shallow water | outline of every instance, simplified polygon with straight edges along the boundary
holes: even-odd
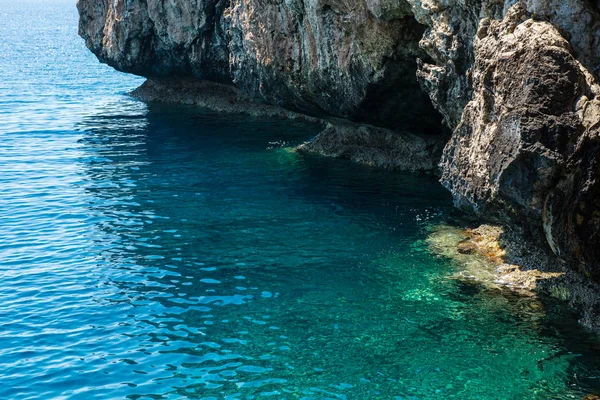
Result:
[[[287,150],[316,134],[315,127],[283,121],[225,116],[186,107],[148,106],[123,95],[142,81],[99,64],[76,35],[77,15],[72,1],[0,1],[0,290],[0,399],[100,398],[301,399],[575,399],[600,389],[599,343],[576,325],[561,305],[488,290],[449,278],[457,267],[429,253],[424,242],[429,226],[445,222],[452,212],[450,197],[433,178],[392,173],[335,160],[300,155]]]

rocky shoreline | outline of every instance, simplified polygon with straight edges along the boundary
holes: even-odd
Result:
[[[485,224],[463,229],[456,226],[434,227],[427,241],[433,254],[451,259],[458,265],[458,272],[451,277],[494,288],[505,288],[525,296],[547,296],[566,302],[581,315],[579,322],[590,330],[600,333],[600,285],[592,282],[557,258],[547,249],[527,237],[527,233],[515,227],[504,228],[497,225]],[[298,147],[296,151],[346,159],[368,165],[397,170],[416,172],[436,172],[437,162],[441,156],[444,143],[437,137],[399,132],[341,119],[313,117],[268,104],[258,104],[236,88],[228,85],[181,79],[177,80],[150,80],[130,94],[143,101],[194,105],[217,112],[306,121],[320,125],[324,130],[312,140]]]
[[[306,120],[323,126],[322,133],[299,149],[399,170],[439,173],[443,185],[452,193],[455,205],[486,222],[507,228],[483,242],[501,241],[506,251],[499,274],[507,285],[542,288],[549,282],[561,282],[547,289],[583,311],[583,324],[595,328],[597,316],[590,310],[598,305],[593,294],[600,282],[600,3],[594,0],[353,0],[264,2],[260,0],[174,0],[168,3],[157,0],[103,1],[79,0],[80,34],[100,60],[121,71],[147,76],[148,82],[132,94],[143,100],[195,104],[218,111]],[[461,245],[462,251],[481,247],[479,239]],[[564,274],[540,280],[546,272]],[[490,236],[474,229],[473,238]]]
[[[281,118],[305,121],[311,123],[322,123],[321,119],[304,114],[288,110],[284,108],[264,103],[258,103],[254,101],[245,93],[234,86],[220,83],[189,78],[157,78],[149,79],[136,89],[130,93],[131,96],[145,102],[166,103],[192,105],[209,109],[213,111],[231,114],[242,114],[265,117]]]

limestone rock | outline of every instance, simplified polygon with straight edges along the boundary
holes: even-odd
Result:
[[[265,102],[314,115],[328,115],[372,123],[392,128],[411,124],[420,128],[436,126],[439,118],[416,80],[416,58],[426,56],[418,45],[424,28],[412,18],[409,4],[402,0],[237,0],[93,0],[79,0],[80,34],[99,59],[120,70],[154,78],[191,76],[201,79],[233,84],[245,91],[256,101]]]
[[[471,85],[469,77],[469,71],[474,62],[474,44],[482,21],[501,20],[516,3],[529,17],[552,24],[571,45],[574,57],[593,75],[600,71],[600,17],[598,3],[588,0],[407,0],[417,21],[428,27],[420,43],[421,47],[428,53],[430,60],[419,61],[418,78],[425,91],[428,92],[435,106],[443,115],[448,127],[454,130],[460,121],[463,109],[471,98]]]
[[[600,182],[596,183],[599,171],[597,164],[600,154],[598,95],[600,91],[593,78],[576,58],[569,43],[552,24],[528,18],[524,7],[513,6],[502,21],[487,19],[481,22],[474,44],[474,62],[470,74],[472,82],[472,95],[463,112],[459,124],[445,149],[441,164],[443,172],[442,183],[453,193],[457,205],[475,210],[479,215],[509,223],[526,224],[534,234],[544,230],[548,244],[557,255],[580,262],[585,272],[600,278],[599,269],[586,267],[599,264],[600,254],[593,245],[600,230]]]

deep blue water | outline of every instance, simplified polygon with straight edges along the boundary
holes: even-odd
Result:
[[[458,266],[427,251],[425,241],[429,226],[445,222],[451,212],[451,199],[432,177],[391,173],[342,161],[299,155],[287,149],[314,136],[316,127],[284,121],[220,115],[192,108],[146,105],[124,95],[143,81],[100,65],[77,36],[77,16],[73,1],[0,1],[0,314],[0,399],[165,399],[578,399],[600,388],[599,342],[581,330],[560,305],[481,288],[448,278]]]

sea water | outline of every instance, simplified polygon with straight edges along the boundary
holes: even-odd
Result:
[[[279,120],[220,115],[191,107],[147,105],[125,95],[144,80],[119,73],[98,63],[77,35],[77,16],[74,1],[0,1],[0,372],[0,399],[263,399],[579,399],[600,389],[599,341],[581,329],[563,305],[544,299],[522,297],[452,278],[460,266],[429,251],[426,239],[432,227],[446,222],[453,213],[450,196],[433,177],[388,172],[343,161],[303,155],[290,150],[319,132],[315,126]]]

